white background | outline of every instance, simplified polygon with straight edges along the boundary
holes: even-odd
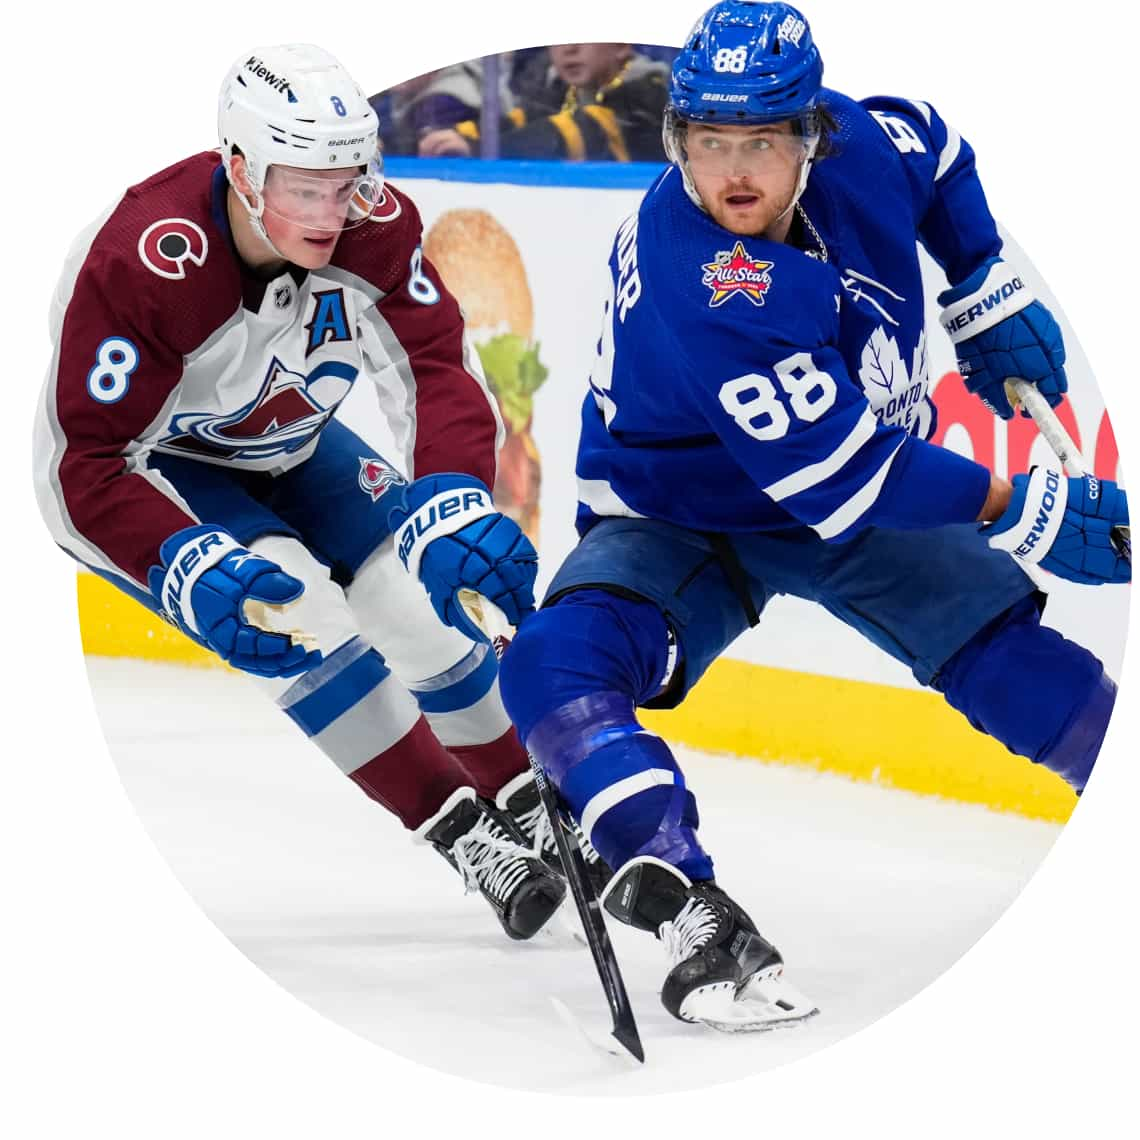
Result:
[[[51,545],[33,509],[28,471],[32,406],[47,361],[46,308],[70,237],[125,185],[213,141],[213,99],[227,64],[251,43],[312,39],[338,54],[368,90],[480,53],[560,40],[678,41],[699,11],[677,0],[579,0],[572,10],[519,4],[319,5],[282,0],[244,7],[207,1],[174,10],[108,1],[78,15],[63,6],[32,5],[7,35],[4,204],[6,381],[13,395],[13,441],[4,453],[9,509],[4,571],[8,654],[4,704],[13,722],[0,824],[5,930],[0,976],[6,1091],[0,1124],[10,1136],[347,1137],[392,1131],[583,1135],[643,1132],[695,1137],[730,1126],[812,1138],[852,1130],[887,1136],[1118,1135],[1134,1115],[1134,1018],[1140,1010],[1131,927],[1140,850],[1136,836],[1135,701],[1129,699],[1136,646],[1125,657],[1122,697],[1095,780],[1070,825],[1012,910],[939,982],[877,1025],[815,1057],[715,1092],[595,1105],[501,1092],[425,1071],[326,1022],[261,976],[198,912],[143,834],[100,739],[80,658],[71,566]],[[1131,102],[1135,15],[1049,3],[927,4],[817,0],[806,11],[825,56],[828,84],[861,96],[877,90],[930,99],[978,149],[991,202],[1048,282],[1078,332],[1114,418],[1125,467],[1138,448],[1135,385]]]

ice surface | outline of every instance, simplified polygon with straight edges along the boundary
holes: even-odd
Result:
[[[456,874],[430,849],[414,845],[396,821],[363,795],[242,677],[215,671],[93,658],[88,669],[109,747],[130,798],[157,846],[200,907],[237,948],[284,988],[324,1015],[385,1049],[452,1074],[514,1088],[600,1095],[652,1093],[704,1087],[782,1065],[858,1031],[902,1003],[941,974],[988,929],[1014,898],[1059,833],[1057,826],[788,767],[682,750],[677,753],[701,805],[703,842],[716,861],[719,882],[749,910],[762,932],[782,949],[792,981],[821,1007],[821,1015],[796,1028],[734,1037],[676,1022],[658,1004],[664,953],[651,937],[620,927],[611,931],[646,1049],[646,1066],[621,1065],[592,1051],[559,1020],[549,998],[559,998],[594,1031],[607,1031],[608,1013],[586,948],[563,933],[524,944],[509,943],[482,901],[464,894]]]

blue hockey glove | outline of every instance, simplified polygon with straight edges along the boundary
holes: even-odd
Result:
[[[1099,480],[1095,476],[1067,477],[1057,470],[1037,466],[1027,475],[1013,476],[1014,491],[1009,507],[996,522],[982,528],[992,547],[1002,549],[1027,562],[1034,563],[1069,581],[1092,585],[1130,582],[1131,561],[1118,551],[1111,535],[1114,527],[1129,526],[1126,493],[1110,480]]]
[[[978,395],[989,410],[1003,419],[1011,419],[1014,414],[1004,387],[1006,379],[1019,378],[1034,384],[1052,407],[1060,403],[1069,385],[1064,371],[1065,351],[1061,330],[1049,310],[1035,298],[1014,269],[999,258],[991,258],[961,284],[940,294],[937,301],[944,306],[941,321],[956,349],[959,370],[969,391]]]
[[[465,474],[444,473],[427,476],[387,492],[396,498],[388,516],[399,555],[406,569],[423,583],[441,620],[476,640],[487,640],[458,603],[457,592],[462,589],[473,590],[500,608],[513,626],[534,610],[533,587],[537,571],[537,552],[515,522],[495,509],[490,491],[478,480]]]
[[[149,569],[148,586],[167,616],[187,634],[212,650],[234,667],[264,677],[290,677],[308,670],[322,660],[319,650],[309,651],[286,635],[264,631],[246,622],[243,610],[245,600],[256,600],[279,606],[295,600],[304,592],[304,583],[283,571],[276,563],[258,556],[243,547],[226,531],[210,525],[197,525],[174,533],[160,548],[161,565]]]

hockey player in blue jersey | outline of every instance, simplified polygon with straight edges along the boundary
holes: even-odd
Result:
[[[1080,583],[1127,582],[1131,567],[1112,545],[1111,527],[1127,523],[1125,493],[1107,479],[1066,478],[1058,465],[1007,480],[926,440],[933,429],[918,241],[941,263],[951,287],[939,297],[967,386],[1003,418],[1014,414],[1003,390],[1006,377],[1026,378],[1055,406],[1067,389],[1061,331],[1006,260],[967,145],[928,104],[886,97],[857,102],[822,86],[822,62],[803,15],[786,4],[721,0],[698,21],[675,62],[664,133],[671,164],[617,234],[609,263],[612,285],[584,408],[578,460],[580,543],[555,575],[541,611],[526,620],[502,663],[501,690],[513,722],[614,874],[603,899],[611,915],[661,937],[671,958],[661,1000],[675,1017],[728,1029],[761,1029],[802,1020],[816,1010],[782,978],[782,957],[720,886],[697,836],[698,808],[667,745],[637,724],[636,707],[675,707],[710,664],[781,593],[815,601],[906,665],[982,731],[1083,789],[1107,726],[1116,689],[1093,654],[1039,624],[1044,597],[1022,567],[1028,562]]]

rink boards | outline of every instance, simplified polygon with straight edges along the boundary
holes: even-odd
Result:
[[[932,693],[724,659],[715,663],[679,710],[640,713],[643,723],[676,744],[770,762],[801,765],[883,785],[975,803],[1047,821],[1065,822],[1077,800],[1066,784],[1050,772],[1036,768],[970,728],[968,722]],[[99,577],[82,572],[77,579],[83,650],[97,656],[137,658],[211,668],[229,668]]]

